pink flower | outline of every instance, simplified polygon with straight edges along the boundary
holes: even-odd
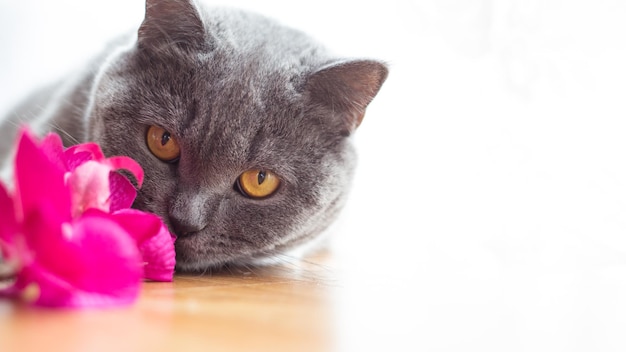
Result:
[[[67,179],[66,180],[72,190],[73,215],[79,214],[87,208],[97,208],[107,212],[114,211],[130,207],[136,196],[135,188],[126,177],[112,171],[123,169],[128,170],[136,179],[139,188],[142,184],[144,175],[142,168],[132,159],[123,155],[106,159],[99,146],[94,143],[85,143],[71,147],[64,151],[60,137],[55,134],[50,134],[42,141],[41,148],[46,155],[65,171]]]
[[[15,191],[12,197],[0,184],[0,212],[3,218],[0,224],[0,248],[3,260],[16,270],[14,285],[3,291],[3,295],[18,296],[37,305],[65,307],[108,306],[132,303],[138,295],[142,277],[153,280],[171,281],[175,262],[173,238],[158,216],[129,208],[136,195],[135,187],[123,176],[115,171],[121,169],[129,171],[140,186],[143,180],[143,172],[140,166],[128,157],[105,158],[98,146],[92,143],[83,144],[63,150],[59,135],[50,134],[39,145],[23,130],[19,139],[15,163]]]

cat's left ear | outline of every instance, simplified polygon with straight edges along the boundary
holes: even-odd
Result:
[[[138,44],[140,48],[162,51],[169,48],[177,48],[185,51],[198,50],[203,50],[206,44],[204,25],[197,6],[194,0],[146,0],[145,9],[145,18],[138,31]]]
[[[304,89],[313,103],[323,105],[341,116],[344,131],[351,134],[362,122],[366,108],[376,95],[387,77],[388,73],[387,65],[381,62],[373,60],[352,60],[333,63],[323,67],[309,76]]]

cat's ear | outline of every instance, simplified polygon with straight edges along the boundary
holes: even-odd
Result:
[[[309,76],[305,85],[305,90],[314,104],[320,104],[325,106],[335,113],[340,114],[342,121],[342,126],[347,133],[353,132],[362,122],[366,108],[379,91],[388,74],[387,64],[372,60],[351,60],[337,62],[324,66]]]
[[[193,50],[201,50],[206,44],[205,32],[203,23],[197,6],[194,0],[146,0],[145,18],[138,31],[138,44],[140,48],[161,50],[165,49],[178,48],[186,51]]]

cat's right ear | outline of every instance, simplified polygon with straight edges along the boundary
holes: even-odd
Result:
[[[146,0],[145,18],[138,31],[138,42],[139,48],[160,51],[168,50],[174,48],[186,51],[197,50],[202,50],[207,44],[203,21],[202,20],[197,6],[193,0]]]
[[[305,90],[311,102],[317,105],[324,106],[339,118],[340,127],[343,133],[350,134],[359,126],[363,119],[366,108],[379,91],[388,74],[387,64],[373,60],[348,60],[333,63],[323,67],[310,75],[305,85]]]

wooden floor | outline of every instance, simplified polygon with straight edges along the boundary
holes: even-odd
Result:
[[[141,297],[137,304],[129,308],[99,311],[67,311],[30,308],[7,301],[0,301],[0,352],[53,351],[239,351],[324,351],[335,350],[331,292],[336,283],[328,254],[322,253],[301,262],[253,270],[238,269],[219,274],[196,276],[183,275],[175,277],[174,283],[145,283]]]

